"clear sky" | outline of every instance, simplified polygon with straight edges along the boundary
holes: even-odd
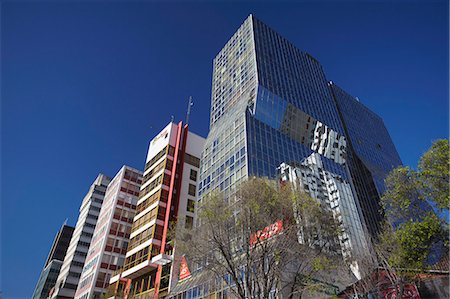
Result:
[[[251,12],[302,49],[310,53],[321,62],[328,77],[377,113],[383,118],[404,163],[413,166],[434,139],[448,137],[448,1],[320,2],[234,2],[229,3],[201,1],[163,4],[158,2],[54,1],[49,2],[3,1],[1,7],[1,156],[2,291],[5,298],[30,298],[55,234],[67,217],[70,225],[75,225],[81,201],[99,171],[113,177],[124,163],[143,170],[148,141],[168,123],[173,115],[175,120],[184,120],[188,98],[191,94],[195,102],[190,120],[191,130],[205,136],[208,130],[212,66],[213,58]]]

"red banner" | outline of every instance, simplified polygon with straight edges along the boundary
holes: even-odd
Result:
[[[262,230],[260,230],[250,236],[250,245],[252,246],[260,242],[268,239],[275,235],[280,233],[283,229],[283,223],[280,219],[274,223],[266,227]]]
[[[180,266],[180,271],[179,280],[182,280],[190,277],[191,275],[191,274],[188,268],[186,260],[184,256],[182,256],[182,258]]]

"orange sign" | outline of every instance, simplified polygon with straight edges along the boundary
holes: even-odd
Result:
[[[190,277],[191,275],[191,274],[188,268],[186,260],[184,256],[182,256],[182,258],[180,266],[180,271],[179,280],[182,280]]]
[[[258,243],[258,242],[266,240],[277,234],[279,234],[283,229],[283,223],[280,219],[274,223],[266,227],[262,230],[260,230],[250,236],[250,245],[252,246]]]

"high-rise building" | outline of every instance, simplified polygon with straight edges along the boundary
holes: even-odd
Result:
[[[392,168],[401,163],[391,140],[378,116],[361,105],[352,105],[353,100],[342,94],[338,94],[336,87],[329,83],[319,62],[309,54],[298,49],[290,42],[253,16],[249,16],[214,59],[213,68],[210,129],[201,158],[198,197],[199,202],[210,190],[219,190],[231,203],[239,182],[253,176],[275,178],[281,175],[295,172],[297,180],[311,196],[324,201],[332,208],[339,209],[347,230],[340,240],[343,253],[349,255],[367,248],[365,217],[377,219],[379,211],[375,207],[382,190],[382,180]],[[194,274],[191,279],[187,279],[177,286],[171,297],[195,295],[201,297],[209,296],[202,286],[193,282],[196,278]],[[354,177],[361,181],[362,186],[369,181],[378,192],[365,196],[360,195],[364,187],[355,186]],[[359,120],[361,127],[350,118],[364,111]],[[366,131],[369,126],[372,130],[383,129],[383,132]],[[354,143],[360,139],[362,143],[356,149]],[[373,142],[371,134],[378,135]],[[363,164],[353,163],[358,159]],[[360,173],[363,167],[366,173]]]
[[[264,176],[275,178],[282,163],[294,166],[301,165],[311,167],[311,163],[319,163],[320,172],[326,172],[344,181],[346,186],[350,187],[351,177],[346,167],[347,145],[344,128],[326,78],[321,66],[312,56],[296,48],[288,41],[254,17],[250,16],[220,52],[214,60],[211,119],[211,127],[202,156],[199,190],[200,200],[207,191],[217,188],[227,197],[233,193],[238,183],[250,176]],[[364,246],[363,233],[352,236],[352,247]],[[341,193],[347,202],[354,202],[353,192]],[[357,208],[346,212],[354,214],[348,218],[360,221]],[[352,222],[355,232],[361,231],[360,223]]]
[[[401,160],[386,128],[382,119],[372,111],[363,105],[360,101],[343,90],[331,81],[329,84],[340,115],[343,122],[349,150],[347,155],[348,165],[356,192],[358,200],[366,226],[372,236],[376,236],[379,231],[382,218],[380,211],[379,199],[385,190],[384,180],[389,171],[402,164]]]
[[[74,298],[87,254],[100,211],[105,194],[106,189],[111,179],[103,174],[99,174],[91,186],[83,200],[79,212],[79,216],[67,251],[55,286],[51,298]]]
[[[56,235],[53,244],[46,261],[33,294],[32,297],[34,299],[43,299],[48,297],[50,291],[55,285],[62,264],[68,248],[74,229],[75,228],[64,224],[63,225]]]
[[[96,226],[93,235],[75,296],[76,299],[99,299],[106,292],[112,272],[123,266],[127,247],[130,239],[131,227],[135,213],[139,194],[139,190],[142,182],[142,172],[124,165],[108,185]]]
[[[180,122],[178,124],[170,123],[150,142],[145,166],[143,179],[135,215],[132,226],[124,267],[111,278],[107,297],[150,298],[157,296],[163,296],[168,293],[170,286],[176,283],[178,276],[179,262],[173,262],[173,231],[179,226],[187,228],[192,228],[194,221],[194,212],[196,196],[196,185],[200,162],[199,158],[204,144],[204,138],[188,131],[188,126]]]

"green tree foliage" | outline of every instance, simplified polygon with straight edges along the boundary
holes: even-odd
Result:
[[[398,167],[391,172],[386,179],[386,191],[381,199],[381,203],[388,221],[379,237],[378,247],[378,254],[386,264],[399,272],[399,269],[427,269],[439,260],[433,255],[445,255],[448,249],[448,221],[436,214],[443,210],[449,210],[449,145],[448,140],[437,140],[432,146],[420,159],[417,171],[407,167]],[[437,206],[437,211],[431,208]]]
[[[380,236],[379,248],[378,252],[386,258],[386,262],[394,269],[405,271],[426,269],[433,265],[428,264],[429,259],[433,253],[432,248],[436,249],[436,245],[440,244],[444,245],[442,241],[445,240],[445,230],[442,229],[441,223],[436,215],[430,213],[419,221],[407,221],[403,223],[396,229],[387,224],[384,230]]]
[[[422,189],[426,198],[431,200],[441,209],[449,209],[450,202],[449,193],[449,174],[450,170],[449,148],[449,144],[448,140],[439,140],[434,142],[432,146],[421,158],[419,164],[419,178],[422,185]]]
[[[399,221],[413,220],[421,217],[425,211],[423,208],[423,198],[420,192],[420,184],[418,178],[418,173],[406,166],[407,167],[399,167],[391,171],[385,181],[386,190],[381,200],[381,204],[387,217],[391,222],[395,223]]]

